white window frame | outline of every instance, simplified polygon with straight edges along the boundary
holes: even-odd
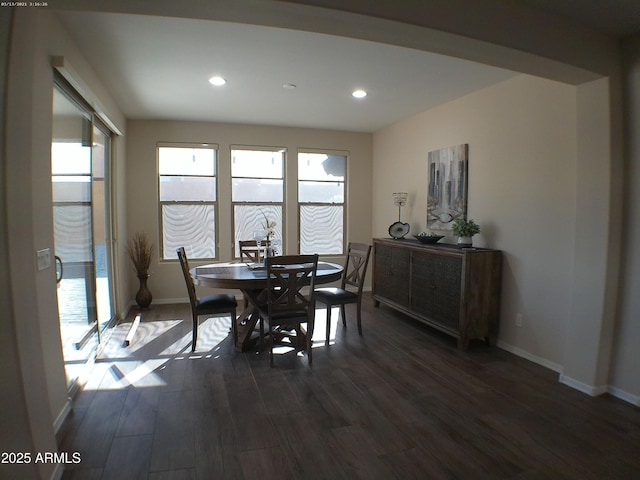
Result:
[[[285,225],[286,208],[285,210],[286,188],[287,152],[286,147],[274,146],[236,145],[230,145],[230,152],[231,198],[231,212],[232,228],[231,233],[233,245],[233,259],[239,258],[239,240],[251,240],[254,238],[239,238],[239,233],[236,226],[236,207],[255,207],[259,210],[267,212],[270,207],[279,207],[281,212],[281,218],[272,218],[268,213],[266,219],[258,215],[253,229],[257,230],[262,228],[266,221],[276,221],[275,232],[275,238],[281,240],[282,244],[282,250],[284,252]],[[233,171],[234,151],[245,151],[268,152],[278,153],[282,155],[282,172],[279,178],[255,176],[256,177],[238,176],[234,176]],[[236,200],[234,197],[234,183],[235,179],[272,180],[276,179],[282,182],[282,201],[266,201]]]
[[[312,252],[325,256],[343,256],[345,253],[347,222],[347,196],[348,176],[349,152],[329,149],[306,149],[302,148],[298,150],[298,156],[297,161],[299,162],[300,158],[300,154],[322,154],[340,156],[345,157],[345,168],[343,184],[343,202],[306,202],[300,200],[300,186],[301,182],[308,181],[307,179],[301,179],[300,174],[299,163],[297,166],[298,177],[297,182],[298,213],[298,236],[299,250],[302,254],[302,209],[306,206],[342,206],[342,229],[341,252]],[[333,179],[332,183],[336,183]]]
[[[218,239],[219,227],[219,217],[218,213],[219,191],[218,180],[219,180],[218,157],[218,144],[212,143],[180,143],[158,142],[156,146],[156,156],[159,216],[159,241],[160,249],[159,253],[160,261],[178,261],[177,255],[175,251],[165,252],[165,237],[163,207],[166,205],[209,205],[213,207],[214,214],[213,251],[215,256],[199,256],[195,255],[187,249],[187,253],[190,259],[199,260],[218,260],[219,243]],[[186,175],[164,174],[160,172],[160,148],[176,148],[213,150],[214,154],[213,163],[213,174],[205,176],[203,175]],[[213,201],[209,200],[190,200],[186,201],[182,200],[161,200],[160,186],[163,177],[183,177],[181,176],[208,178],[210,177],[214,179],[215,189],[215,198]]]

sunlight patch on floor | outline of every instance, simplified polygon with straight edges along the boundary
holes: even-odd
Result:
[[[214,360],[219,358],[220,345],[230,334],[231,319],[227,317],[201,317],[199,326],[196,352],[191,352],[192,331],[190,319],[184,320],[180,319],[141,321],[130,345],[125,345],[125,339],[131,327],[132,322],[122,323],[113,328],[113,332],[92,369],[84,389],[89,390],[116,390],[131,387],[148,387],[165,386],[167,382],[162,373],[168,362],[183,360]],[[189,325],[180,325],[186,321]]]
[[[159,340],[182,322],[180,319],[148,321],[144,321],[143,317],[134,336],[130,345],[125,346],[125,339],[128,334],[132,324],[131,322],[121,323],[113,328],[109,339],[97,358],[102,359],[129,357],[134,357],[141,348],[147,349],[154,341]]]
[[[84,388],[86,390],[116,390],[120,389],[165,386],[169,380],[162,374],[170,361],[178,361],[219,360],[223,355],[221,345],[231,334],[231,319],[227,316],[201,317],[198,331],[197,350],[191,353],[191,319],[145,320],[143,311],[143,317],[129,346],[125,345],[125,340],[131,327],[132,322],[122,323],[114,327],[110,338],[100,353]],[[312,341],[314,348],[326,347],[326,308],[317,308]],[[330,328],[330,345],[336,344],[336,334],[340,317],[340,308],[335,306],[332,310],[332,320]],[[285,354],[294,350],[294,345],[274,347],[274,353],[278,355]]]
[[[326,308],[318,308],[316,309],[314,330],[312,340],[312,348],[322,348],[326,347]],[[332,320],[330,328],[329,345],[332,345],[336,343],[336,334],[338,321],[341,322],[340,317],[340,308],[335,306],[332,310]],[[295,348],[284,345],[274,347],[274,354],[285,354],[290,352]]]
[[[231,333],[231,320],[229,316],[222,317],[212,317],[205,319],[203,316],[200,322],[198,333],[197,347],[196,352],[206,351],[204,352],[217,351],[220,347],[220,343],[224,341]],[[188,337],[188,341],[191,342],[191,331],[189,331]]]
[[[327,308],[316,308],[314,330],[312,340],[312,348],[326,347],[326,316]],[[339,321],[341,324],[340,307],[333,307],[331,311],[331,322],[329,338],[329,345],[332,345],[336,343],[337,326]]]

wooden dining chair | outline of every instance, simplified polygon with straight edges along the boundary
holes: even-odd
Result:
[[[257,242],[254,240],[240,240],[239,243],[239,248],[240,260],[247,263],[257,263],[258,259],[257,255],[258,253],[257,246]]]
[[[236,325],[236,314],[237,302],[234,295],[230,294],[213,294],[198,298],[196,291],[194,282],[189,270],[188,261],[184,247],[177,248],[177,253],[181,266],[188,292],[191,306],[192,316],[192,347],[191,351],[194,352],[196,348],[199,320],[200,315],[228,314],[231,318],[231,323],[234,339],[237,338]]]
[[[240,260],[247,263],[258,263],[258,255],[257,240],[239,240],[239,246]],[[263,250],[263,256],[264,254],[264,247],[269,247],[269,243],[266,239],[261,243],[261,247]]]
[[[266,261],[267,278],[266,301],[260,308],[260,315],[269,323],[270,355],[270,366],[274,365],[274,345],[278,344],[292,347],[295,343],[295,351],[306,350],[309,364],[312,365],[312,340],[315,316],[315,306],[314,291],[319,256],[315,255],[295,255],[272,257],[268,257]],[[302,327],[306,322],[306,332]]]
[[[329,343],[331,324],[331,311],[333,306],[340,306],[343,326],[346,327],[345,304],[356,304],[358,333],[362,336],[361,315],[361,304],[363,287],[371,250],[371,245],[351,242],[348,246],[348,250],[346,262],[340,287],[325,287],[316,289],[315,294],[316,300],[327,305],[326,322],[326,343]]]

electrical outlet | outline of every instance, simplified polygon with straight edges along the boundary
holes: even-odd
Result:
[[[50,268],[52,266],[51,251],[49,247],[45,249],[36,251],[37,263],[37,270],[40,271]]]
[[[521,313],[517,313],[515,319],[515,325],[518,327],[522,327],[523,323],[523,316]]]

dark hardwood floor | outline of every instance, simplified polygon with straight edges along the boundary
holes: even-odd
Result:
[[[368,296],[363,305],[363,337],[358,336],[355,321],[337,326],[335,344],[324,346],[324,311],[318,310],[313,367],[308,366],[306,357],[291,353],[276,356],[274,369],[269,368],[268,350],[236,354],[229,336],[229,320],[221,318],[202,319],[197,352],[190,354],[189,305],[155,305],[143,313],[143,320],[131,346],[123,344],[135,312],[113,332],[87,383],[74,401],[73,411],[59,434],[61,452],[80,452],[82,462],[67,466],[63,479],[347,479],[550,479],[640,479],[640,409],[608,395],[592,398],[557,382],[558,374],[501,350],[472,342],[468,352],[457,351],[454,340],[387,308],[374,309]],[[352,306],[347,306],[349,321],[356,314]]]

